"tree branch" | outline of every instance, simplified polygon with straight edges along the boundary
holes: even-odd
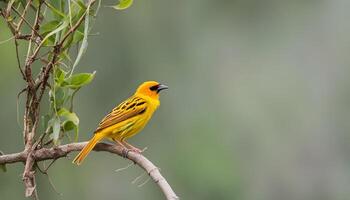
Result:
[[[157,167],[143,155],[132,152],[126,154],[126,158],[132,161],[138,165],[148,173],[148,174],[158,186],[168,200],[180,199],[176,195],[167,181],[161,174],[158,167]],[[32,151],[32,157],[35,162],[53,159],[57,159],[62,157],[66,157],[70,153],[76,151],[80,151],[88,142],[80,142],[78,143],[72,143],[55,147],[49,148],[42,148],[38,150]],[[25,162],[27,158],[27,153],[24,151],[19,153],[9,154],[0,156],[0,164],[7,164],[19,162]],[[115,145],[103,143],[98,143],[93,150],[96,151],[103,151],[112,153],[120,156],[124,156],[125,154],[122,147]]]
[[[17,153],[1,155],[0,158],[0,165],[3,164],[8,164],[20,162],[24,162],[26,158],[26,153],[24,152],[21,152]]]

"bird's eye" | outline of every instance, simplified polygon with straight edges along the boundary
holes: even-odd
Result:
[[[158,86],[160,85],[153,85],[155,86],[151,86],[149,89],[152,91],[157,91],[158,90]]]

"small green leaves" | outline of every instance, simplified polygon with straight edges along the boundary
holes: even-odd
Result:
[[[60,108],[58,112],[54,114],[52,118],[48,121],[50,117],[49,115],[46,115],[42,117],[43,123],[47,122],[44,126],[47,134],[50,134],[51,138],[53,141],[54,145],[59,145],[60,143],[60,139],[64,136],[65,136],[66,132],[71,131],[73,130],[75,134],[75,140],[76,142],[78,138],[79,126],[79,119],[75,112],[71,112],[65,108]]]
[[[62,108],[58,111],[58,115],[63,118],[63,123],[69,121],[70,121],[75,125],[79,125],[79,119],[75,113],[71,112],[64,108]]]
[[[58,113],[62,120],[63,121],[61,125],[63,129],[65,132],[69,131],[74,130],[75,134],[76,134],[75,139],[76,141],[78,137],[78,135],[79,119],[77,115],[73,112],[71,112],[64,108],[62,108]]]
[[[63,82],[67,73],[63,70],[61,68],[57,68],[55,72],[55,82],[57,85],[61,85]]]
[[[119,10],[123,10],[128,8],[132,5],[133,1],[134,0],[119,0],[119,4],[118,4],[114,6],[112,6],[114,9]]]
[[[95,75],[95,72],[91,73],[83,73],[75,74],[70,77],[66,79],[62,85],[62,86],[67,87],[73,89],[77,89],[91,82],[93,79]]]
[[[53,79],[54,83],[49,93],[51,104],[51,108],[53,112],[49,115],[42,117],[42,119],[44,122],[44,129],[50,134],[54,144],[56,145],[60,143],[60,139],[69,131],[74,131],[75,135],[75,142],[78,138],[79,128],[79,119],[76,113],[72,112],[73,108],[73,101],[74,95],[82,86],[86,85],[92,81],[95,75],[95,72],[91,73],[82,73],[74,74],[70,77],[63,69],[58,66],[55,66]],[[66,108],[70,103],[70,111]],[[51,118],[51,120],[47,120]]]
[[[79,119],[77,115],[73,111],[73,100],[74,96],[81,87],[91,82],[95,76],[95,72],[91,73],[81,73],[70,75],[65,71],[64,71],[60,65],[55,65],[54,71],[52,78],[54,82],[51,88],[49,93],[51,106],[51,113],[42,117],[43,123],[43,127],[48,135],[49,133],[55,145],[58,145],[63,137],[66,136],[66,132],[70,131],[74,131],[75,135],[75,142],[78,138],[79,128]],[[67,107],[71,107],[68,111]],[[68,134],[68,138],[70,138]]]

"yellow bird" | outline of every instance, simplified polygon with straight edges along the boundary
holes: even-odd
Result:
[[[93,137],[75,158],[72,162],[79,166],[89,153],[100,140],[107,138],[116,142],[123,147],[131,151],[141,153],[141,150],[127,143],[125,140],[133,136],[143,129],[152,116],[154,112],[160,105],[159,96],[160,91],[168,88],[167,86],[154,81],[148,81],[141,84],[136,91],[135,94],[120,104],[104,117],[95,131]]]

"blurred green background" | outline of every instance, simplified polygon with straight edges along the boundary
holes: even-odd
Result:
[[[145,80],[155,80],[168,85],[171,89],[161,94],[161,106],[145,130],[128,142],[149,149],[143,154],[160,167],[162,172],[181,199],[300,200],[341,200],[350,199],[350,147],[349,142],[350,118],[350,22],[350,0],[292,0],[288,1],[272,0],[197,0],[185,1],[154,0],[150,1],[135,1],[133,6],[125,11],[117,11],[102,6],[92,33],[100,33],[89,38],[89,48],[76,70],[84,72],[97,71],[95,80],[79,92],[75,100],[75,108],[80,118],[80,142],[89,139],[101,118],[118,103],[131,95],[138,85]],[[61,195],[56,194],[45,175],[38,175],[38,193],[42,199],[165,199],[152,180],[140,188],[130,182],[144,172],[135,166],[121,172],[113,171],[131,163],[113,154],[92,152],[80,168],[71,164],[72,155],[67,159],[60,159],[49,171],[50,178]],[[0,149],[6,153],[17,152],[23,149],[21,126],[16,123],[16,95],[24,85],[16,65],[14,45],[12,41],[0,45],[0,122],[1,130]],[[0,189],[1,199],[25,199],[21,177],[24,164],[8,164],[8,173],[0,173]],[[0,21],[0,41],[10,38],[10,34],[4,22]],[[115,5],[115,1],[103,1],[103,5]]]

